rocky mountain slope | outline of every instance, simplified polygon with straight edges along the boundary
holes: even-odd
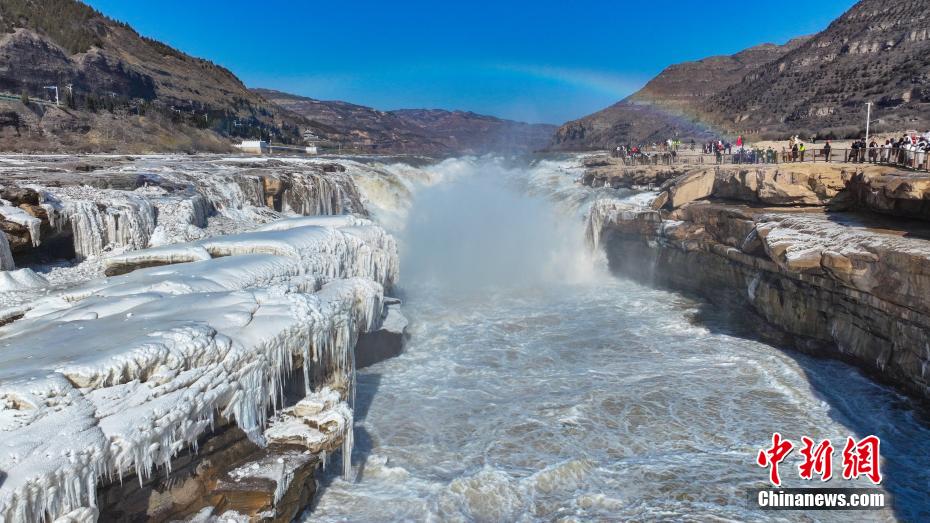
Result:
[[[732,88],[715,94],[708,108],[713,118],[727,128],[743,131],[755,131],[835,128],[851,126],[855,129],[864,126],[866,101],[876,103],[873,113],[877,130],[892,131],[915,128],[924,131],[930,124],[930,16],[927,2],[920,0],[862,0],[822,32],[746,77]]]
[[[608,108],[562,126],[553,138],[552,148],[565,150],[606,148],[620,143],[658,141],[672,136],[701,138],[714,135],[703,120],[707,101],[717,94],[742,80],[745,76],[806,42],[807,38],[798,38],[783,45],[763,44],[730,56],[716,56],[697,61],[671,65],[636,93]]]
[[[208,61],[189,56],[161,43],[140,35],[127,25],[110,19],[86,5],[74,0],[4,0],[0,5],[0,95],[0,132],[8,149],[84,149],[159,150],[228,148],[219,135],[244,136],[272,135],[283,141],[297,138],[300,121],[249,91],[233,73]],[[60,104],[54,105],[55,94],[48,86],[58,87]]]
[[[793,134],[850,137],[860,133],[865,119],[864,102],[873,101],[876,130],[893,131],[915,128],[923,130],[930,124],[930,63],[926,58],[930,52],[927,3],[916,0],[862,0],[820,33],[788,42],[785,46],[762,45],[728,57],[718,57],[671,66],[635,94],[613,106],[562,126],[553,138],[551,148],[566,150],[600,149],[621,143],[662,140],[675,135],[683,138],[743,134],[769,138]]]
[[[320,138],[339,144],[345,149],[366,152],[430,154],[437,155],[497,152],[524,152],[544,148],[556,127],[544,124],[528,124],[469,112],[432,109],[412,109],[384,111],[340,101],[323,101],[265,89],[254,89],[255,93],[307,119]]]

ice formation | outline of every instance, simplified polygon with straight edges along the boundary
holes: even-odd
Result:
[[[8,292],[48,287],[49,283],[45,278],[28,268],[16,270],[7,270],[0,273],[0,292]]]
[[[33,246],[38,246],[41,242],[41,220],[29,214],[22,209],[11,205],[9,201],[0,199],[0,214],[5,220],[24,226],[29,232],[31,241]]]
[[[597,249],[601,240],[601,236],[606,225],[615,221],[626,212],[633,212],[638,208],[630,202],[624,200],[613,198],[605,198],[595,201],[588,212],[585,230],[585,238],[588,245],[593,249]]]
[[[252,230],[255,225],[294,215],[339,215],[349,213],[366,214],[352,176],[307,162],[277,160],[266,162],[252,160],[248,163],[231,159],[160,156],[126,160],[112,159],[112,166],[77,175],[40,169],[25,169],[29,160],[3,169],[18,176],[15,184],[39,192],[41,206],[48,215],[48,226],[57,233],[70,232],[77,261],[97,258],[109,254],[198,240],[211,236]],[[0,214],[6,220],[28,228],[34,246],[40,245],[43,221],[1,199]]]
[[[9,239],[3,231],[0,231],[0,271],[5,271],[12,270],[16,268],[12,253],[10,248]]]
[[[253,440],[262,444],[283,428],[265,430],[269,415],[282,407],[284,376],[302,366],[309,392],[342,398],[328,409],[341,415],[343,438],[351,447],[351,405],[354,383],[354,346],[358,333],[376,328],[383,310],[383,287],[393,285],[398,270],[394,239],[366,220],[337,218],[312,224],[295,222],[279,222],[268,230],[223,237],[121,255],[128,274],[97,280],[32,301],[22,318],[0,328],[0,470],[5,476],[0,487],[0,521],[37,521],[49,516],[70,521],[95,514],[95,490],[100,478],[116,479],[134,470],[141,480],[159,466],[170,467],[171,459],[211,427],[217,414],[233,421]],[[133,262],[139,266],[175,263],[132,270]],[[335,416],[319,426],[332,427]]]
[[[60,229],[66,225],[70,225],[74,239],[74,248],[78,261],[99,256],[105,251],[117,247],[139,249],[147,247],[156,224],[156,213],[151,201],[145,197],[124,191],[110,190],[100,190],[88,187],[70,187],[68,188],[51,188],[42,192],[44,206],[49,214],[52,225]]]
[[[268,442],[303,446],[314,453],[334,451],[337,443],[341,441],[343,445],[343,474],[347,479],[351,473],[351,463],[353,412],[338,392],[325,386],[320,392],[312,393],[292,407],[283,410],[272,420],[264,435]]]

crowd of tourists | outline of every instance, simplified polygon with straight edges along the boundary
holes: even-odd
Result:
[[[923,134],[912,133],[906,134],[896,139],[886,139],[883,143],[873,138],[867,144],[864,138],[853,142],[845,161],[864,163],[889,163],[905,165],[918,168],[926,168],[928,159],[930,159],[930,131]]]
[[[896,139],[879,140],[872,138],[868,142],[864,139],[855,140],[848,148],[836,150],[829,139],[813,148],[797,135],[791,137],[786,144],[779,149],[774,146],[751,146],[741,135],[732,141],[725,139],[710,140],[699,145],[701,154],[689,154],[683,161],[705,163],[705,156],[712,156],[715,164],[769,164],[814,161],[839,161],[865,163],[889,163],[930,170],[930,131],[923,134],[909,132]],[[676,139],[669,139],[665,141],[642,145],[618,145],[612,153],[628,164],[672,164],[680,160],[679,151],[697,151],[698,144],[692,139],[687,145]]]

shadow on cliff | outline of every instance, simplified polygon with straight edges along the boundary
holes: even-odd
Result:
[[[926,495],[930,482],[930,427],[930,405],[925,401],[900,394],[893,389],[877,382],[878,377],[864,374],[860,369],[840,360],[809,355],[798,351],[784,344],[777,344],[759,335],[759,324],[752,316],[730,305],[718,305],[691,293],[682,293],[698,301],[698,310],[691,320],[715,333],[750,339],[777,346],[798,364],[817,398],[829,405],[830,418],[850,430],[849,436],[859,439],[874,434],[881,439],[881,468],[883,479],[881,486],[891,495],[887,501],[898,519],[906,521],[930,521],[930,499]],[[842,451],[845,441],[832,441],[835,447],[834,462],[834,479],[823,487],[866,487],[872,484],[848,483],[842,479]],[[812,439],[819,439],[817,434],[809,434]]]
[[[816,398],[829,406],[829,418],[850,430],[848,435],[859,439],[873,434],[881,438],[883,486],[892,498],[889,503],[897,518],[907,521],[930,521],[930,499],[925,495],[930,487],[930,404],[925,400],[906,396],[883,384],[881,376],[867,375],[850,363],[838,360],[842,355],[826,346],[816,350],[817,357],[796,350],[793,339],[755,314],[744,293],[728,286],[721,278],[713,279],[710,267],[697,270],[708,272],[715,286],[695,288],[702,280],[702,276],[681,273],[682,267],[687,267],[659,257],[656,249],[646,249],[641,242],[610,238],[605,241],[611,270],[614,274],[693,298],[699,307],[692,320],[715,333],[760,341],[780,348],[797,363]],[[829,485],[833,487],[868,486],[842,480],[842,451],[845,441],[834,442],[834,478]],[[837,213],[830,216],[832,220],[863,220],[862,215]]]
[[[870,231],[901,237],[930,240],[930,222],[903,217],[885,215],[867,211],[860,211],[850,212],[844,211],[842,212],[829,212],[825,215],[829,221],[841,225],[859,229],[864,228]]]

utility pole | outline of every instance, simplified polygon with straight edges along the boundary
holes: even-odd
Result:
[[[55,102],[56,106],[60,106],[59,99],[59,91],[57,86],[45,86],[45,89],[50,90],[54,90],[55,94]]]
[[[871,110],[872,102],[867,103],[867,112],[866,135],[865,139],[866,143],[867,147],[869,143],[870,125]]]

